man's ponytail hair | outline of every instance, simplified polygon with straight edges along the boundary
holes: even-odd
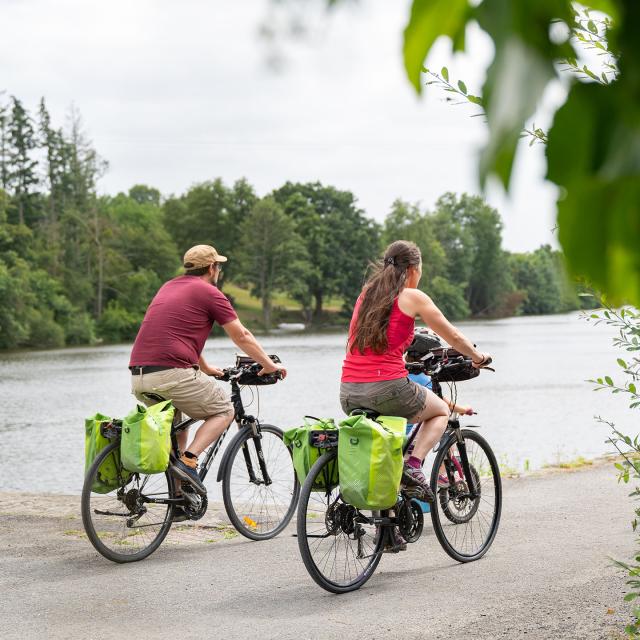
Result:
[[[421,253],[416,243],[400,240],[392,243],[386,249],[382,258],[371,265],[372,271],[363,289],[361,302],[355,327],[349,338],[349,348],[352,353],[356,349],[363,354],[367,347],[377,354],[385,352],[388,347],[387,332],[391,313],[395,299],[405,285],[408,267],[413,266],[417,267],[421,261]]]

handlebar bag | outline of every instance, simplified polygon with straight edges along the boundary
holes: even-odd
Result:
[[[407,420],[402,418],[381,416],[375,421],[363,415],[351,415],[339,424],[338,459],[338,466],[340,489],[343,500],[359,509],[375,510],[390,508],[396,503],[403,469],[403,458],[402,449]]]
[[[312,431],[336,431],[337,427],[333,419],[319,419],[305,416],[303,426],[293,428],[284,432],[283,437],[285,445],[291,446],[293,463],[299,483],[303,483],[311,468],[317,460],[326,450],[317,448],[311,444],[310,435]],[[338,484],[338,468],[337,461],[334,461],[325,467],[325,473],[316,479],[313,489],[320,491],[330,490]]]
[[[121,456],[123,466],[129,471],[147,474],[151,474],[164,472],[168,466],[171,447],[171,427],[175,409],[171,401],[167,400],[147,407],[137,405],[135,409],[127,415],[123,422],[121,441]]]
[[[101,463],[91,490],[95,493],[105,494],[123,485],[128,481],[130,474],[122,468],[120,452],[117,448]],[[110,423],[113,419],[97,412],[94,416],[85,420],[85,476],[97,456],[112,442],[102,434],[101,425]]]

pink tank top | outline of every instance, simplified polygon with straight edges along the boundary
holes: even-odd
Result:
[[[367,347],[363,353],[356,349],[352,351],[348,349],[343,364],[341,382],[373,382],[403,378],[408,375],[404,365],[403,355],[405,348],[412,342],[414,331],[414,318],[408,316],[400,311],[397,296],[394,300],[387,331],[388,347],[384,353],[377,354]],[[350,325],[349,334],[350,338],[355,328],[362,298],[362,293],[356,303]]]

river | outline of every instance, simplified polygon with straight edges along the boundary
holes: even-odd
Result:
[[[462,419],[481,426],[481,433],[489,440],[505,469],[535,468],[580,457],[591,458],[611,450],[605,442],[608,430],[593,419],[596,414],[606,417],[632,432],[631,416],[622,397],[595,391],[584,379],[616,373],[616,354],[611,344],[611,331],[605,327],[595,327],[578,317],[578,312],[564,315],[525,317],[488,321],[461,322],[458,326],[483,350],[493,354],[496,373],[484,372],[476,379],[458,384],[459,402],[471,405],[479,415]],[[0,414],[0,490],[45,491],[59,493],[79,493],[82,484],[84,451],[84,418],[98,411],[113,416],[124,416],[133,406],[127,368],[130,345],[118,345],[0,354],[0,388],[2,403]],[[340,417],[338,398],[339,375],[345,340],[345,334],[274,334],[260,339],[270,353],[277,353],[289,368],[288,380],[255,392],[250,412],[284,428],[298,424],[304,414]],[[206,343],[205,354],[209,362],[221,367],[233,364],[235,348],[227,338],[213,338]],[[253,399],[250,388],[242,394],[247,404]]]

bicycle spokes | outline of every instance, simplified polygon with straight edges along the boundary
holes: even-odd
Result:
[[[440,510],[432,515],[437,534],[446,551],[459,560],[474,559],[484,552],[492,542],[496,530],[500,512],[501,500],[501,485],[495,457],[485,441],[473,432],[460,441],[454,441],[447,450],[442,452],[437,461],[438,468],[442,463],[445,467],[448,486],[438,486],[437,506]]]

